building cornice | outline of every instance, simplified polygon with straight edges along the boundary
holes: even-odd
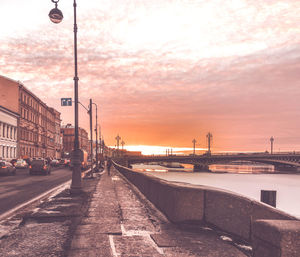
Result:
[[[21,116],[19,114],[4,107],[0,105],[0,109],[1,111],[13,116],[16,118],[19,118]]]

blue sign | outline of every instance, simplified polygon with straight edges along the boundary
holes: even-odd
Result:
[[[72,98],[61,98],[61,106],[72,106]]]

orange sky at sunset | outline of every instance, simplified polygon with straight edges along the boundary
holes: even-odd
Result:
[[[198,141],[197,148],[207,147],[205,135],[210,131],[213,135],[213,151],[269,151],[271,135],[275,138],[274,151],[300,150],[300,82],[300,37],[299,0],[234,0],[230,1],[218,0],[205,1],[199,0],[150,0],[146,1],[130,0],[77,0],[78,30],[79,98],[87,106],[91,97],[98,106],[99,118],[106,145],[115,145],[115,138],[118,133],[127,145],[148,145],[178,147],[191,147],[194,138]],[[52,24],[47,14],[55,5],[49,0],[1,0],[0,8],[3,13],[0,17],[0,75],[22,82],[46,103],[61,112],[63,124],[73,123],[73,107],[60,107],[60,97],[73,97],[73,0],[60,0],[57,7],[65,14],[62,24]],[[89,131],[89,120],[85,110],[80,107],[80,125]]]

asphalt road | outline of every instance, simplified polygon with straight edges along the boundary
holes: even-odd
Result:
[[[28,169],[17,169],[15,176],[0,176],[0,215],[18,206],[59,185],[71,179],[72,175],[72,171],[67,168],[53,168],[50,175],[29,175]]]

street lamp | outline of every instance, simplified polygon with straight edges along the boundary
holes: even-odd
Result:
[[[77,33],[76,10],[76,0],[74,0],[73,4],[74,10],[74,96],[75,102],[74,106],[75,112],[74,110],[75,116],[75,129],[74,148],[71,159],[73,168],[72,177],[71,189],[71,193],[80,193],[82,188],[81,181],[81,164],[82,152],[79,147],[79,140],[78,117],[78,83],[79,77],[78,79],[77,60]],[[54,23],[59,23],[63,20],[63,15],[61,11],[57,8],[57,4],[60,0],[50,0],[55,4],[55,8],[49,12],[49,16],[50,20]]]
[[[54,23],[60,23],[62,21],[63,17],[63,15],[61,11],[57,8],[57,2],[58,4],[59,0],[51,0],[54,4],[55,2],[55,8],[53,9],[49,12],[49,16],[50,20]]]
[[[271,145],[271,154],[273,154],[273,146],[274,138],[273,135],[270,139]]]
[[[99,162],[98,157],[98,138],[97,140],[98,136],[98,122],[97,118],[98,119],[97,115],[98,117],[97,112],[97,104],[95,103],[91,103],[94,104],[96,106],[96,124],[95,128],[96,136],[96,171],[99,171],[99,167],[98,160]]]

